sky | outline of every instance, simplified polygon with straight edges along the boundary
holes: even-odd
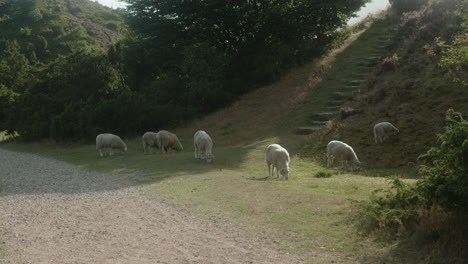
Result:
[[[347,25],[351,25],[354,24],[358,22],[364,18],[369,14],[374,14],[386,9],[389,5],[389,1],[387,0],[373,0],[367,4],[357,13],[358,17],[350,19],[350,20]],[[93,0],[98,2],[103,5],[113,8],[124,8],[127,4],[118,0]]]
[[[126,5],[127,4],[121,1],[115,0],[92,0],[98,2],[103,5],[106,6],[113,8],[124,8]]]
[[[375,14],[388,8],[390,4],[388,0],[372,0],[372,1],[368,3],[357,12],[358,17],[354,18],[352,18],[348,21],[348,25],[352,25],[360,21],[366,17],[370,14]]]

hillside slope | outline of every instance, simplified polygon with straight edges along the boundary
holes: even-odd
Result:
[[[352,145],[366,168],[376,168],[385,169],[394,168],[411,169],[415,167],[418,156],[437,144],[437,134],[443,131],[445,112],[450,108],[463,113],[468,113],[468,90],[462,85],[454,82],[446,75],[446,71],[436,65],[441,56],[429,55],[424,48],[425,44],[434,45],[434,39],[439,36],[449,38],[459,22],[452,14],[457,1],[447,1],[437,4],[436,8],[426,8],[400,19],[396,15],[388,14],[384,19],[378,19],[366,30],[355,34],[352,43],[326,57],[293,70],[279,81],[248,94],[229,107],[195,122],[183,130],[188,133],[196,129],[205,128],[217,136],[234,139],[240,144],[267,137],[298,138],[301,155],[323,161],[326,145],[331,140],[341,140]],[[373,135],[373,126],[380,121],[389,121],[395,124],[401,131],[399,139],[383,144],[375,145]],[[346,106],[360,110],[359,114],[342,120],[339,116],[339,109]],[[388,68],[381,62],[394,54],[399,58],[399,66],[395,68]],[[299,127],[308,129],[309,135],[295,135]],[[315,128],[319,125],[324,125],[320,130]]]
[[[47,62],[59,55],[65,55],[73,51],[90,47],[105,49],[120,36],[120,31],[124,28],[122,14],[118,11],[102,6],[97,3],[86,0],[54,0],[50,1],[38,0],[29,0],[25,1],[7,1],[0,3],[0,30],[3,42],[8,41],[17,41],[21,48],[22,53],[26,55],[30,61],[38,60],[42,62]]]

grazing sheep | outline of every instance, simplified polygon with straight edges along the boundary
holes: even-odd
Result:
[[[164,154],[170,149],[174,149],[178,151],[179,152],[183,150],[183,147],[178,138],[176,135],[170,132],[165,130],[162,130],[157,133],[157,144],[161,152]]]
[[[342,168],[344,167],[344,163],[350,161],[352,161],[355,168],[355,169],[359,170],[360,168],[361,163],[359,160],[352,147],[343,142],[334,140],[328,143],[327,148],[327,168],[331,167],[333,164],[334,159],[337,158],[341,159],[342,164]]]
[[[374,126],[374,135],[375,143],[382,143],[389,138],[389,134],[396,136],[399,132],[399,130],[389,122],[380,122]]]
[[[288,151],[278,144],[270,144],[266,149],[266,160],[269,172],[268,178],[274,174],[274,170],[276,167],[277,177],[279,180],[279,174],[281,174],[282,178],[287,179],[289,178],[289,172],[293,169],[289,168],[290,157]]]
[[[152,152],[151,147],[155,147],[154,146],[158,147],[157,142],[157,133],[153,132],[147,132],[142,136],[142,140],[144,151],[145,155],[146,153],[147,148],[151,154]]]
[[[211,138],[205,131],[199,130],[194,135],[194,140],[195,158],[199,158],[206,160],[209,164],[214,158],[214,154],[213,156],[212,151],[213,143]]]
[[[96,138],[96,149],[100,151],[100,156],[103,157],[102,149],[106,148],[110,148],[109,156],[113,155],[113,150],[115,149],[119,149],[123,152],[127,152],[127,147],[125,143],[119,136],[112,134],[107,133],[109,134],[99,134]]]

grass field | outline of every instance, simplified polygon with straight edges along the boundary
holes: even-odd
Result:
[[[31,152],[66,161],[84,168],[104,172],[132,173],[135,184],[143,185],[150,195],[156,195],[163,200],[187,208],[203,217],[214,217],[241,227],[248,235],[269,237],[288,250],[307,255],[312,252],[311,261],[335,259],[343,262],[346,256],[356,259],[365,259],[385,250],[389,245],[369,243],[369,237],[360,235],[355,216],[354,200],[365,200],[374,189],[386,187],[387,181],[382,177],[373,177],[333,170],[332,177],[318,178],[313,176],[319,171],[324,171],[323,163],[301,158],[295,154],[300,150],[301,136],[289,136],[287,142],[282,141],[280,137],[271,137],[234,146],[225,141],[215,141],[214,153],[217,159],[211,164],[193,158],[193,149],[190,137],[180,137],[185,149],[181,153],[173,152],[167,155],[155,154],[143,154],[141,143],[139,139],[128,140],[129,151],[124,154],[118,153],[114,156],[101,158],[94,149],[94,145],[61,145],[40,143],[32,144],[1,143],[1,147],[18,151]],[[264,154],[265,146],[274,142],[279,142],[290,147],[292,172],[289,181],[279,180],[274,177],[268,178]],[[323,256],[317,257],[317,251]],[[366,247],[361,247],[364,242]]]
[[[353,201],[366,200],[373,190],[387,187],[386,175],[414,176],[414,171],[407,168],[391,169],[374,168],[369,164],[358,174],[333,170],[332,177],[313,177],[319,172],[325,170],[324,145],[317,147],[318,139],[313,136],[302,136],[293,134],[295,127],[303,125],[310,114],[324,105],[324,98],[334,91],[334,86],[341,86],[343,78],[348,78],[353,71],[343,65],[352,65],[357,56],[365,54],[375,44],[371,40],[374,33],[385,28],[386,24],[377,24],[365,32],[359,32],[354,37],[354,43],[335,52],[326,57],[293,70],[277,82],[259,89],[245,96],[229,107],[175,130],[184,145],[184,150],[179,153],[144,155],[140,138],[126,139],[129,150],[127,153],[101,158],[97,153],[93,144],[74,144],[66,145],[42,143],[18,144],[14,142],[2,142],[0,147],[18,151],[30,152],[66,161],[86,169],[104,172],[132,173],[135,184],[143,185],[150,195],[155,195],[166,201],[187,208],[203,217],[215,217],[241,227],[248,235],[269,237],[291,252],[297,252],[308,257],[311,263],[346,263],[355,260],[366,262],[377,259],[385,259],[394,246],[393,242],[378,243],[371,237],[362,235],[357,225],[356,212]],[[266,177],[268,172],[264,155],[265,147],[271,143],[279,143],[287,148],[291,154],[291,166],[293,170],[288,181],[279,181],[274,177]],[[214,153],[216,159],[211,165],[193,158],[192,134],[199,129],[206,130],[214,140]],[[316,146],[312,151],[305,151],[304,146]]]

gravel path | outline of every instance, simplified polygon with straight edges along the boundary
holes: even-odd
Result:
[[[29,154],[13,152],[0,149],[0,184],[2,196],[0,200],[0,238],[9,252],[5,262],[15,264],[28,263],[177,263],[302,263],[303,259],[279,250],[275,245],[265,240],[247,239],[236,228],[199,218],[186,211],[159,201],[144,194],[142,187],[133,185],[128,175],[118,174],[104,174],[86,171],[64,162]]]

